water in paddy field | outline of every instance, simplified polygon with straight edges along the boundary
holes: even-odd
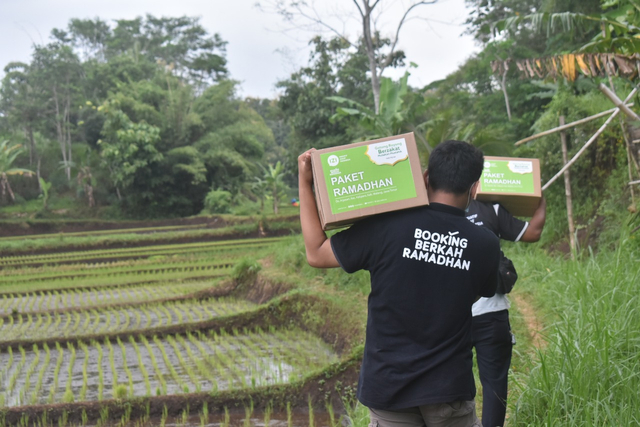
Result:
[[[187,336],[168,336],[163,339],[125,340],[118,342],[99,341],[83,344],[50,347],[48,356],[42,348],[0,353],[0,401],[3,406],[16,406],[28,404],[61,403],[67,401],[94,401],[115,397],[118,390],[127,397],[177,394],[247,388],[287,383],[309,372],[337,361],[337,354],[317,337],[298,330],[275,330],[271,332],[252,333],[191,335]]]
[[[203,416],[171,417],[164,420],[157,418],[153,418],[145,422],[138,420],[132,420],[123,426],[121,422],[110,424],[104,424],[105,427],[114,427],[118,426],[129,427],[149,427],[153,426],[178,427],[273,427],[310,427],[312,422],[314,427],[345,427],[351,425],[346,416],[341,414],[331,414],[325,411],[313,411],[311,418],[308,411],[297,410],[288,415],[286,411],[271,413],[267,419],[264,413],[255,412],[248,417],[244,413],[238,412],[230,413],[226,422],[224,414],[212,414],[206,420]]]

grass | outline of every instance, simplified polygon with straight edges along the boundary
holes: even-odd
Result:
[[[530,276],[523,291],[533,293],[540,307],[539,312],[547,321],[547,347],[537,352],[537,357],[529,373],[518,381],[521,389],[513,414],[515,425],[577,426],[640,425],[640,416],[637,409],[640,405],[640,308],[640,264],[637,237],[628,235],[622,229],[622,237],[614,250],[604,250],[596,254],[588,250],[579,261],[563,260],[538,253],[521,260]]]

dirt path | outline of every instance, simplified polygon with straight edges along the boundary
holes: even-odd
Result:
[[[533,345],[539,349],[546,347],[546,341],[542,335],[542,331],[544,326],[538,317],[536,316],[535,311],[532,305],[524,295],[520,294],[512,294],[511,296],[515,302],[519,311],[525,322]]]

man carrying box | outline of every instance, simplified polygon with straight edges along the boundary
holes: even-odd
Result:
[[[514,342],[510,327],[508,310],[511,304],[505,294],[497,292],[493,297],[480,299],[473,306],[473,345],[475,349],[480,378],[483,388],[483,400],[482,423],[484,427],[504,426],[508,386],[508,373],[511,361],[512,349]],[[500,204],[473,200],[468,208],[467,219],[471,222],[490,230],[501,239],[517,242],[535,242],[539,240],[546,220],[546,200],[542,198],[529,223],[514,217]]]
[[[308,262],[311,266],[323,268],[340,266],[349,273],[364,269],[370,271],[371,279],[365,347],[358,388],[358,399],[370,409],[371,425],[383,427],[402,426],[481,426],[475,414],[475,386],[472,371],[471,330],[471,307],[479,296],[492,296],[495,292],[500,251],[498,239],[490,231],[472,224],[465,218],[464,211],[473,198],[483,166],[482,152],[471,145],[461,141],[447,141],[435,148],[430,157],[428,170],[423,175],[431,205],[380,214],[364,219],[329,239],[322,229],[313,192],[313,179],[310,156],[313,149],[299,156],[299,183],[302,229]]]

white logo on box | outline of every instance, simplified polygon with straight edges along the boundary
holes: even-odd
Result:
[[[387,164],[392,166],[399,162],[408,158],[408,151],[406,145],[405,138],[397,139],[368,145],[366,155],[370,158],[372,162],[378,165],[382,165]]]
[[[334,155],[330,155],[327,160],[329,165],[333,167],[337,166],[339,162],[339,160],[338,156]]]
[[[532,173],[533,171],[533,166],[532,162],[528,161],[509,161],[508,163],[508,167],[512,172],[521,174]]]

